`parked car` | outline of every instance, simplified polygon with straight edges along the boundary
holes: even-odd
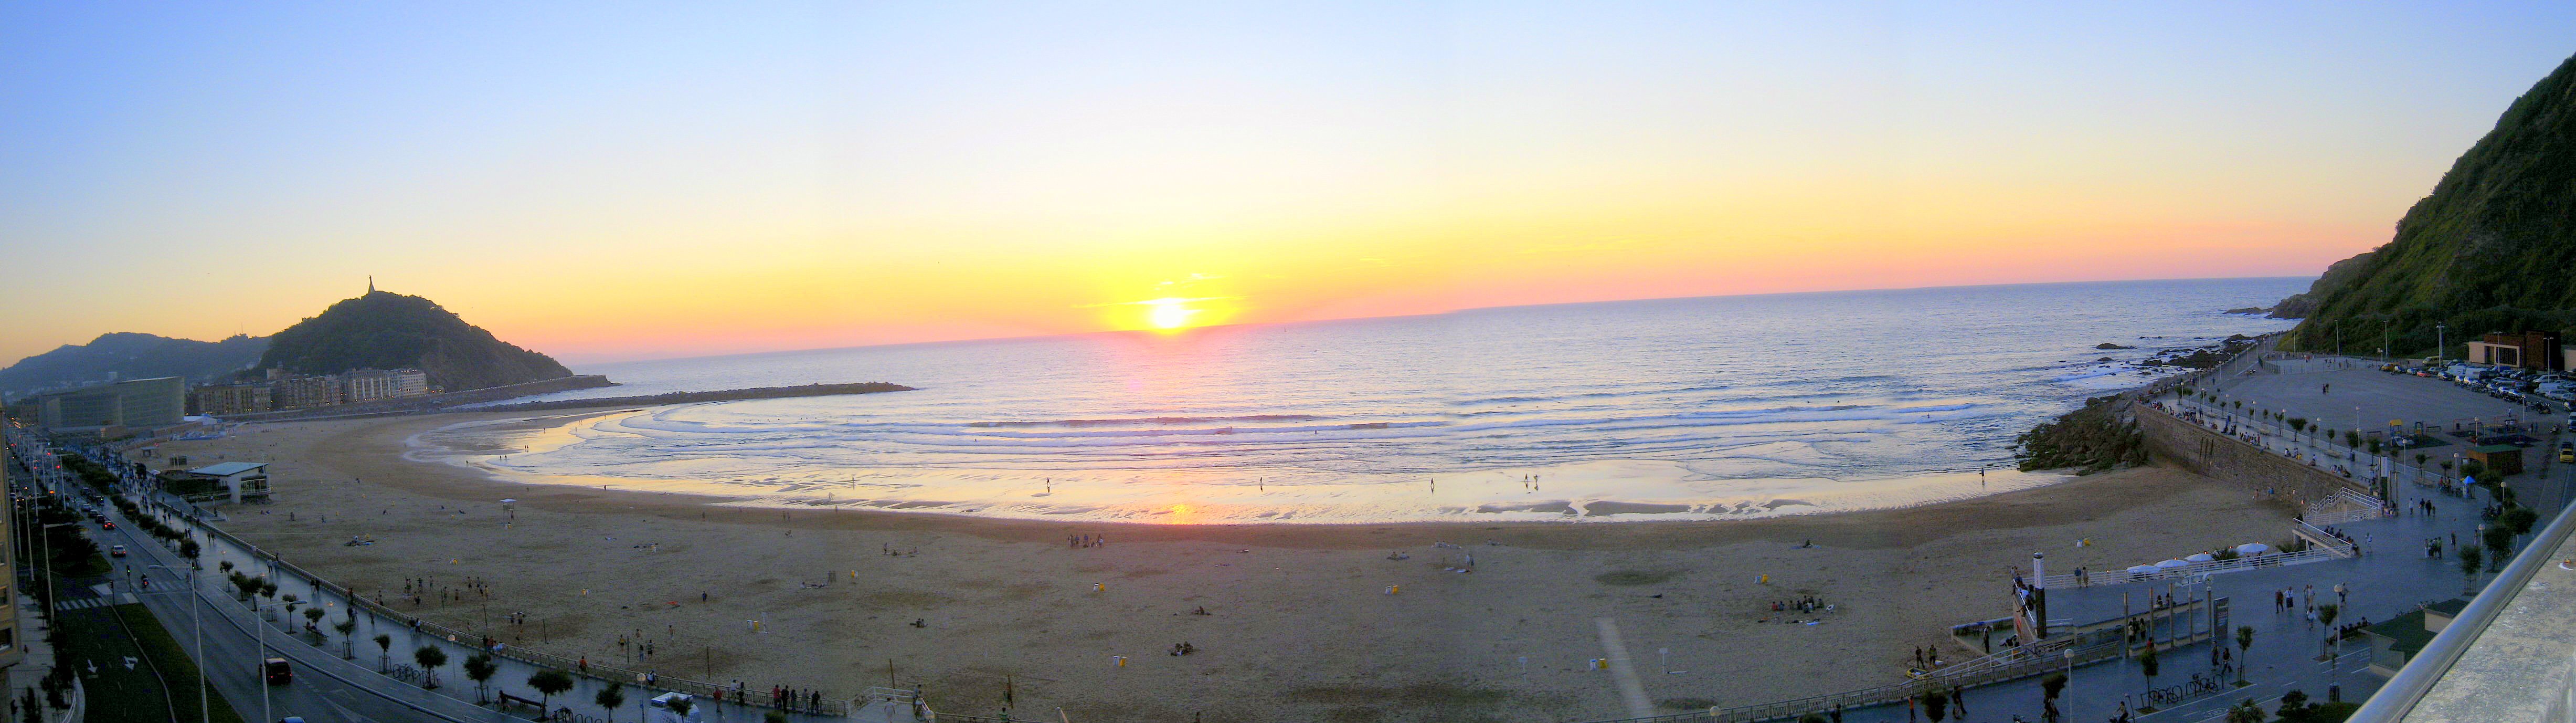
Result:
[[[128,553],[126,547],[122,545],[112,545],[109,551],[111,557],[120,558],[126,557]]]

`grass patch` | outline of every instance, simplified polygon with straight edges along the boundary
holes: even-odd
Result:
[[[66,643],[58,653],[59,660],[80,672],[88,689],[90,721],[156,721],[177,720],[186,723],[243,723],[243,719],[209,686],[210,721],[200,720],[194,687],[201,684],[196,668],[184,649],[142,604],[132,604],[60,611],[55,622],[64,632]],[[130,656],[138,660],[130,670],[123,661]],[[169,695],[165,696],[162,678],[170,680]],[[170,698],[181,699],[175,711],[169,704]],[[95,663],[96,674],[90,674],[91,663]],[[153,675],[157,665],[161,677]]]
[[[1629,586],[1659,584],[1674,577],[1678,574],[1670,571],[1651,571],[1621,570],[1594,576],[1595,581],[1608,585]]]

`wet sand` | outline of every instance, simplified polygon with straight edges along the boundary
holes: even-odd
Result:
[[[641,665],[673,676],[814,688],[845,696],[871,684],[921,685],[942,711],[994,715],[1007,677],[1024,720],[1062,708],[1072,720],[1346,721],[1444,720],[1557,721],[1623,717],[1611,674],[1584,668],[1604,654],[1594,619],[1616,623],[1650,696],[1670,710],[1798,697],[1895,681],[1918,645],[1943,644],[1947,626],[2007,614],[2009,569],[2040,550],[2056,565],[2111,569],[2250,541],[2281,542],[2292,510],[2180,470],[2144,467],[1977,499],[1902,509],[1713,522],[1316,525],[1126,525],[1004,521],[894,512],[726,506],[721,498],[499,481],[451,465],[405,461],[406,437],[470,417],[466,414],[252,425],[225,439],[162,445],[194,462],[270,461],[276,504],[227,508],[229,530],[330,578],[397,598],[407,577],[452,586],[469,575],[490,581],[492,600],[420,607],[431,618],[470,629],[524,611],[531,623],[492,629],[548,651],[617,662],[621,634],[654,641],[657,655]],[[1840,606],[1819,625],[1789,624],[1767,604],[1810,594]],[[1076,534],[1105,535],[1104,546],[1069,547]],[[1472,554],[1474,574],[1441,569]],[[1185,640],[1198,652],[1178,658],[1165,651]],[[372,536],[375,546],[341,547],[353,535]]]

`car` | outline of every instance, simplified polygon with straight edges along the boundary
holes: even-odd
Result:
[[[112,521],[104,521],[100,523],[102,525],[102,529],[112,530],[117,528],[116,524]]]
[[[266,658],[263,664],[264,677],[269,685],[281,685],[291,683],[293,675],[287,659],[282,658]]]
[[[110,547],[110,557],[123,558],[127,556],[128,552],[125,546],[121,545],[114,545]]]

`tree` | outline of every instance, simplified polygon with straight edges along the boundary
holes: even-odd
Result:
[[[2142,674],[2146,677],[2149,689],[2154,687],[2153,680],[2160,671],[2160,661],[2158,652],[2152,639],[2150,639],[2148,649],[2138,657]],[[2148,712],[2152,706],[2141,706],[2141,712]]]
[[[343,637],[344,659],[353,658],[353,651],[354,639],[352,634],[356,626],[353,614],[344,613],[343,619],[334,624],[333,628]]]
[[[2501,524],[2487,525],[2482,534],[2482,539],[2489,553],[2489,571],[2494,571],[2510,558],[2514,535],[2510,528]]]
[[[389,652],[391,641],[390,635],[378,634],[371,639],[380,646],[380,673],[388,671],[390,666],[389,661]]]
[[[2321,623],[2328,629],[2328,641],[2334,645],[2335,650],[2326,654],[2325,660],[2332,660],[2332,652],[2339,652],[2339,642],[2341,635],[2332,627],[2340,611],[2340,605],[2332,603],[2318,605],[2316,609]]]
[[[460,665],[470,679],[476,683],[477,703],[481,704],[486,702],[487,681],[498,672],[499,667],[491,654],[479,651],[470,655]]]
[[[2510,528],[2515,535],[2527,534],[2536,526],[2539,516],[2537,512],[2528,507],[2518,505],[2506,511],[2499,519],[2501,523]]]
[[[2293,689],[2286,692],[2280,697],[2277,714],[2280,719],[2286,721],[2304,719],[2309,709],[2307,704],[2308,696],[2302,691]]]
[[[235,564],[228,560],[223,561],[219,561],[219,571],[226,573],[232,573]]]
[[[2225,723],[2265,723],[2269,717],[2251,698],[2242,700],[2229,708],[2226,712]]]
[[[200,544],[194,540],[188,540],[181,543],[179,547],[179,551],[180,555],[193,561],[197,560],[201,556],[202,548]]]
[[[2461,550],[2459,554],[2458,567],[2465,574],[2463,594],[2474,593],[2474,582],[2477,574],[2484,566],[2484,549],[2473,545]]]
[[[668,702],[669,709],[683,720],[687,720],[688,713],[694,706],[691,700],[685,697],[676,697]]]
[[[318,608],[308,608],[303,611],[304,616],[307,620],[306,629],[319,634],[318,624],[327,613],[323,610]]]
[[[540,713],[550,709],[550,696],[572,689],[574,682],[570,675],[558,670],[549,669],[537,673],[529,677],[527,681],[530,686],[541,693]]]
[[[769,710],[764,715],[763,723],[787,723],[787,718],[785,713],[777,710]],[[1006,721],[1008,718],[1007,711],[1004,711]]]
[[[2416,464],[2418,468],[2422,467],[2427,461],[2430,454],[2418,452],[2414,457]]]
[[[1948,701],[1947,693],[1941,690],[1932,690],[1921,694],[1922,705],[1926,716],[1934,723],[1940,723],[1947,717],[1948,711],[1947,707]]]
[[[2245,659],[2255,636],[2255,630],[2250,626],[2238,626],[2235,635],[2236,642],[2240,649],[2239,659],[2240,663],[2237,667],[2239,674],[2238,682],[2241,686],[2247,682],[2244,675],[2245,666],[2241,662]]]
[[[436,670],[447,662],[448,658],[447,654],[435,645],[424,645],[415,650],[414,657],[425,673],[425,681],[424,688],[437,688]]]
[[[604,710],[604,719],[612,722],[618,709],[626,699],[621,684],[611,681],[595,695],[594,702]]]

